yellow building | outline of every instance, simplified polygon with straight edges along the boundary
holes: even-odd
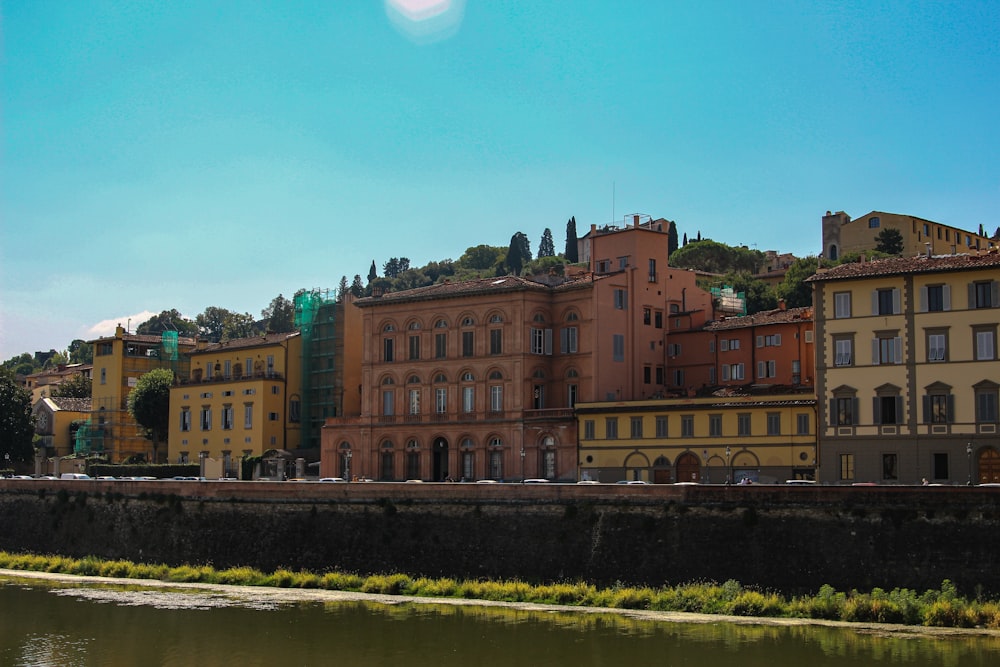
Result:
[[[32,411],[35,421],[35,431],[40,439],[38,444],[46,457],[63,457],[74,453],[74,436],[78,425],[84,422],[90,417],[91,407],[91,398],[49,398],[40,399],[33,404]]]
[[[301,337],[298,332],[269,334],[205,345],[190,353],[190,371],[171,389],[168,458],[170,462],[201,462],[204,476],[239,477],[239,458],[261,456],[272,450],[287,451],[299,449],[302,420],[302,358]]]
[[[32,404],[37,403],[40,399],[52,396],[54,389],[63,382],[72,378],[77,375],[83,375],[88,378],[92,377],[93,365],[77,363],[75,364],[60,364],[56,368],[44,370],[25,376],[25,387],[32,393]]]
[[[114,336],[100,338],[89,343],[94,345],[91,420],[88,429],[91,435],[84,444],[84,453],[103,452],[113,464],[142,455],[147,460],[153,460],[152,442],[144,437],[143,432],[127,412],[127,396],[142,375],[156,368],[168,368],[178,375],[186,375],[187,369],[186,353],[195,347],[195,340],[188,338],[179,338],[175,332],[165,332],[161,335],[143,335],[127,333],[123,327],[117,326]]]
[[[874,249],[877,243],[876,238],[883,229],[896,229],[901,233],[903,242],[901,256],[908,257],[929,252],[933,255],[938,255],[971,252],[978,250],[987,251],[991,245],[991,238],[951,226],[908,215],[874,211],[853,220],[843,211],[832,213],[828,211],[822,220],[823,257],[836,261],[847,253],[858,253]]]
[[[817,460],[815,417],[816,402],[812,392],[771,394],[722,390],[719,395],[708,397],[577,404],[580,478],[608,482],[639,480],[654,483],[690,482],[717,483],[749,481],[772,483],[794,478],[813,479]]]
[[[924,479],[937,483],[1000,482],[1000,423],[997,416],[1000,367],[997,351],[997,331],[1000,324],[1000,253],[994,253],[898,258],[842,265],[821,271],[809,279],[814,287],[817,380],[822,481],[837,483],[864,482],[918,484]]]

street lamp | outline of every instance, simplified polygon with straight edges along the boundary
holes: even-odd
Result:
[[[525,476],[524,472],[525,460],[526,453],[522,443],[522,446],[519,453],[520,457],[521,465],[521,469],[522,483],[524,483]]]
[[[972,468],[971,457],[973,450],[972,442],[968,442],[966,447],[966,451],[968,464],[968,473],[967,486],[972,486]]]
[[[731,450],[728,445],[725,450],[727,470],[726,485],[730,485],[731,483],[732,471],[730,463]]]

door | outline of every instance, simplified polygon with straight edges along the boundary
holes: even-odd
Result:
[[[697,456],[689,452],[683,454],[678,458],[676,466],[677,472],[677,482],[700,482],[700,463]]]
[[[448,446],[447,441],[443,438],[439,438],[434,441],[432,452],[433,457],[432,468],[432,481],[443,481],[450,476],[450,472],[448,468]]]
[[[980,452],[978,457],[979,483],[983,484],[988,483],[1000,483],[1000,454],[992,446],[984,449]]]

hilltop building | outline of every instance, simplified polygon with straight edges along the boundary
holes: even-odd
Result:
[[[906,257],[921,254],[941,255],[988,250],[993,244],[989,237],[983,236],[954,227],[909,215],[874,211],[852,220],[849,215],[842,211],[834,213],[828,211],[822,219],[822,254],[826,259],[837,260],[849,253],[859,253],[876,248],[876,237],[883,229],[896,229],[901,233],[903,241],[902,257]]]

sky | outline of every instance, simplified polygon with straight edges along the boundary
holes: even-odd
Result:
[[[581,237],[594,224],[620,224],[632,212],[676,221],[681,234],[804,256],[819,253],[821,216],[830,209],[857,217],[873,210],[903,213],[990,234],[1000,223],[1000,2],[735,0],[651,1],[354,0],[349,2],[0,0],[0,360],[111,334],[118,323],[133,329],[154,313],[175,308],[190,319],[212,305],[258,316],[274,297],[304,288],[333,289],[393,257],[408,257],[412,266],[460,256],[469,246],[504,245],[520,230],[535,249],[549,227],[558,252],[564,248],[567,220],[574,215]]]

